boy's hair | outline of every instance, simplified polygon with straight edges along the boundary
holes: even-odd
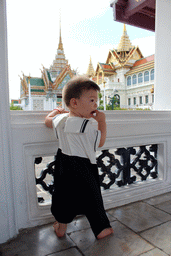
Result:
[[[70,80],[69,81],[64,87],[62,93],[63,98],[66,105],[67,106],[71,105],[70,104],[70,100],[73,98],[79,99],[81,96],[83,92],[83,91],[87,90],[91,90],[92,89],[96,91],[100,91],[100,87],[94,82],[87,77],[85,76],[80,76],[78,77],[74,77]]]

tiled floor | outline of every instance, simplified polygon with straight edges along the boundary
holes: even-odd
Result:
[[[65,237],[61,239],[57,238],[53,230],[52,224],[45,225],[39,227],[22,230],[16,238],[4,244],[0,244],[0,256],[84,256],[136,256],[162,256],[171,255],[171,193],[169,193],[156,197],[109,210],[108,215],[115,233],[101,240],[96,240],[85,217],[79,218],[68,225],[67,233]]]

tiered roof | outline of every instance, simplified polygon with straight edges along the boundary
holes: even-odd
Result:
[[[109,76],[113,75],[116,71],[116,69],[119,69],[124,67],[127,68],[131,68],[136,61],[142,58],[143,58],[143,56],[138,46],[137,47],[133,46],[127,34],[125,23],[123,29],[123,33],[122,35],[118,46],[117,49],[109,50],[109,52],[107,58],[106,63],[98,63],[97,66],[96,71],[96,75],[100,76],[98,75],[102,72],[103,76]]]
[[[98,63],[96,71],[97,74],[98,71],[103,72],[104,72],[105,76],[109,76],[114,74],[115,72],[114,66],[110,63],[111,64],[103,63]]]
[[[61,90],[65,83],[69,80],[75,75],[75,71],[72,71],[68,62],[65,58],[65,56],[62,42],[61,31],[61,27],[60,25],[59,42],[57,52],[55,59],[53,63],[49,69],[48,69],[43,66],[43,70],[41,70],[42,76],[42,78],[25,76],[23,73],[23,78],[20,78],[21,82],[21,97],[24,97],[29,95],[28,91],[29,83],[30,81],[31,90],[31,94],[34,95],[46,95],[48,91],[51,91],[56,90],[61,92]]]
[[[124,23],[123,33],[120,40],[119,44],[117,48],[117,52],[129,52],[132,47],[132,45],[128,35],[127,34],[126,27]]]
[[[68,60],[65,59],[65,56],[63,46],[61,34],[61,27],[60,25],[59,41],[57,52],[57,53],[54,60],[53,59],[53,63],[50,67],[49,71],[51,75],[53,80],[54,80],[57,75],[59,75],[63,68],[68,64]]]
[[[94,77],[95,73],[91,59],[91,58],[90,56],[90,61],[87,71],[86,75],[87,73],[88,77]]]

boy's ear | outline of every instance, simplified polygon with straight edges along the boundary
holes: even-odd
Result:
[[[71,98],[70,101],[70,106],[74,108],[78,107],[77,106],[77,100],[75,98]]]

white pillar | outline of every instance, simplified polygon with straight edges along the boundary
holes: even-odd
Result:
[[[17,234],[15,215],[14,199],[15,195],[13,187],[12,166],[12,160],[11,162],[12,157],[11,150],[12,152],[11,135],[10,115],[9,104],[9,99],[8,76],[8,71],[7,48],[7,33],[6,10],[6,0],[0,0],[0,61],[0,178],[0,238],[0,244],[6,241],[10,238]]]
[[[157,110],[171,110],[171,1],[169,0],[156,0],[156,13],[155,36],[155,76],[154,99],[154,109]]]
[[[104,110],[106,110],[106,99],[105,86],[106,82],[105,81],[103,82],[104,88],[103,100]],[[104,80],[104,79],[103,78],[103,80]]]

